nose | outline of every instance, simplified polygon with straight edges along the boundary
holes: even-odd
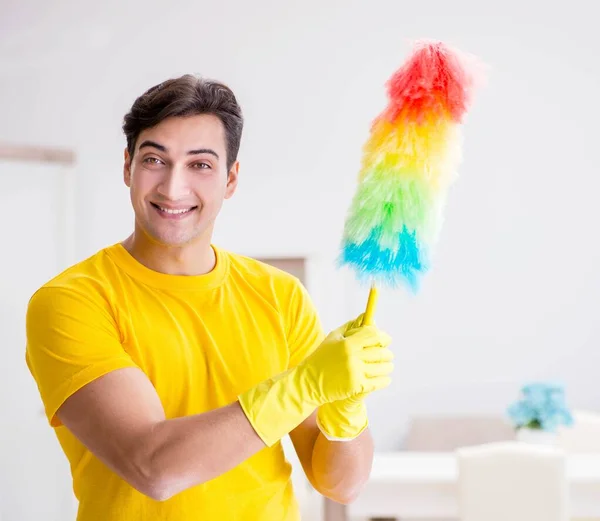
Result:
[[[164,176],[158,186],[157,191],[166,198],[172,200],[177,200],[182,199],[190,193],[189,183],[186,174],[184,170],[176,167],[172,167],[166,171]]]

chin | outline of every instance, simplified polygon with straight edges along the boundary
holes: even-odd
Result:
[[[193,218],[188,218],[188,222],[163,222],[152,217],[137,220],[137,226],[143,229],[145,235],[154,243],[168,247],[182,247],[193,243],[202,237],[208,232],[210,225],[205,222],[205,219]]]

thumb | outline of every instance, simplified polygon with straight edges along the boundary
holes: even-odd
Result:
[[[364,326],[364,321],[365,313],[361,313],[360,315],[353,320],[350,321],[345,324],[344,336],[349,336],[353,334],[358,329]],[[377,327],[375,323],[369,325]]]

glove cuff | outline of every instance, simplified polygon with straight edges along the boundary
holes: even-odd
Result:
[[[305,387],[302,376],[299,372],[298,368],[294,368],[264,381],[238,396],[238,401],[244,413],[259,437],[267,446],[271,447],[313,413],[319,404],[314,402],[309,392]]]
[[[350,441],[358,437],[368,426],[368,419],[365,402],[362,400],[345,399],[325,404],[319,407],[317,414],[317,424],[322,434],[330,441]]]

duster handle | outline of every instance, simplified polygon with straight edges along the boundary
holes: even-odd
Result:
[[[378,298],[378,292],[377,288],[373,282],[370,290],[367,304],[366,309],[363,320],[363,325],[373,325],[374,319],[374,315],[377,302]]]

